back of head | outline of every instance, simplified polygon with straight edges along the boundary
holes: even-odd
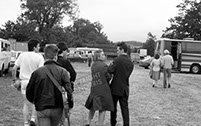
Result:
[[[154,56],[155,59],[159,59],[160,57],[160,56],[157,52]]]
[[[49,44],[45,46],[44,51],[45,59],[53,59],[57,56],[58,52],[58,47],[54,44]]]
[[[170,54],[169,53],[169,52],[166,48],[164,51],[164,55]]]
[[[38,43],[39,45],[40,43],[38,40],[32,39],[28,41],[28,51],[34,51],[34,47],[37,47]]]
[[[102,51],[98,50],[94,52],[94,56],[92,57],[94,57],[94,61],[96,61],[100,59]]]
[[[64,51],[69,49],[68,48],[66,44],[67,43],[61,42],[57,43],[58,50],[59,48],[58,54],[60,54]]]
[[[128,49],[127,45],[123,42],[120,43],[118,43],[117,46],[117,48],[118,46],[121,51],[123,49],[125,54],[126,52],[127,54]]]

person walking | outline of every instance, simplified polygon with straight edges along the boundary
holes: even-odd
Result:
[[[111,126],[115,126],[117,122],[116,120],[117,114],[117,104],[119,100],[120,107],[122,112],[123,122],[123,126],[129,126],[129,109],[128,105],[129,91],[129,78],[133,70],[134,66],[134,65],[131,60],[127,54],[128,49],[127,45],[123,42],[117,44],[117,51],[118,57],[117,57],[113,60],[112,64],[110,64],[107,71],[113,75],[113,78],[110,86],[113,99],[114,106],[114,110],[110,115],[110,120]]]
[[[38,40],[33,40],[33,39],[28,41],[28,52],[25,52],[19,55],[19,56],[15,62],[15,64],[12,70],[12,74],[13,82],[14,84],[16,80],[16,76],[18,68],[20,68],[20,72],[19,77],[21,81],[21,91],[23,98],[23,110],[24,126],[30,126],[28,125],[34,126],[36,121],[37,116],[36,114],[35,107],[32,103],[30,106],[31,106],[32,113],[31,118],[29,123],[29,108],[30,110],[29,104],[30,104],[26,98],[26,88],[30,78],[33,71],[42,66],[43,66],[44,62],[44,59],[40,52],[39,54],[40,44]]]
[[[103,62],[105,58],[105,56],[103,52],[99,51],[95,51],[94,54],[94,63],[92,64],[91,71],[92,79],[91,84],[91,89],[90,94],[87,99],[85,105],[86,108],[89,109],[89,113],[87,123],[85,126],[90,126],[91,124],[91,120],[92,120],[95,113],[95,111],[99,111],[98,124],[98,126],[103,126],[105,115],[106,111],[113,111],[114,109],[114,107],[111,93],[109,85],[109,80],[111,79],[111,75],[107,72],[107,68],[108,66]]]
[[[59,50],[58,52],[58,56],[57,61],[60,65],[60,66],[64,68],[68,71],[70,75],[70,79],[72,90],[74,90],[74,84],[76,77],[77,74],[70,62],[68,61],[67,57],[68,49],[66,43],[62,42],[58,42],[60,43],[57,43],[57,46]],[[74,104],[73,98],[73,94],[68,94],[68,101],[69,109],[71,110],[73,108]]]
[[[157,84],[159,79],[160,79],[160,71],[162,63],[161,64],[160,55],[159,54],[155,54],[154,57],[154,58],[150,64],[150,76],[153,81],[153,83],[152,87],[156,87]]]
[[[46,70],[48,70],[59,84],[65,88],[68,92],[69,93],[71,93],[71,91],[66,89],[71,89],[70,78],[69,80],[68,72],[63,68],[56,62],[57,58],[58,48],[56,45],[52,44],[48,45],[44,48],[45,61],[44,66],[39,68],[32,73],[31,77],[27,86],[26,91],[27,91],[26,96],[29,101],[29,102],[34,103],[36,108],[38,120],[38,126],[58,126],[62,118],[63,110],[63,103],[62,94],[49,77],[47,73],[46,74]]]
[[[171,77],[171,72],[173,64],[174,64],[173,57],[168,53],[170,53],[167,49],[165,50],[164,51],[164,57],[163,55],[162,60],[163,74],[163,87],[166,88],[168,86],[169,89],[171,87],[170,83]]]

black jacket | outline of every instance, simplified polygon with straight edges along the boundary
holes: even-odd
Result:
[[[113,63],[109,65],[108,70],[109,73],[113,74],[113,79],[112,79],[110,87],[111,87],[111,93],[114,95],[120,96],[124,96],[126,94],[128,97],[129,93],[129,78],[133,70],[134,66],[130,58],[126,55],[121,55],[117,57],[116,57],[113,62]]]
[[[73,81],[74,82],[76,78],[76,74],[77,75],[73,67],[69,61],[67,61],[69,60],[60,56],[58,56],[57,62],[59,63],[61,67],[65,68],[70,74],[70,81],[72,82]]]
[[[26,89],[26,96],[29,102],[34,103],[37,111],[41,111],[45,109],[59,108],[63,108],[62,94],[61,93],[49,78],[45,72],[44,69],[44,67],[47,67],[53,76],[58,82],[60,84],[63,86],[71,87],[70,86],[70,82],[68,74],[66,70],[58,65],[58,63],[52,60],[53,61],[46,61],[44,65],[44,66],[39,68],[32,73],[31,77]]]

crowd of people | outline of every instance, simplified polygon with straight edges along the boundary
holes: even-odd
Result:
[[[51,44],[47,44],[44,49],[44,56],[39,52],[40,42],[32,39],[28,43],[28,51],[21,54],[16,61],[12,71],[13,84],[17,81],[16,74],[17,69],[20,68],[20,73],[19,78],[21,82],[21,92],[23,99],[23,112],[24,126],[47,126],[59,126],[63,115],[63,106],[62,94],[49,76],[46,71],[48,70],[53,77],[68,93],[68,103],[70,110],[73,108],[74,104],[72,92],[74,89],[74,84],[77,74],[73,67],[66,57],[68,50],[66,43]],[[92,76],[90,93],[85,103],[85,107],[89,110],[87,122],[86,122],[85,126],[90,126],[95,113],[97,111],[99,112],[98,121],[98,126],[103,126],[106,111],[110,111],[110,122],[111,126],[115,126],[117,122],[117,107],[118,101],[120,106],[123,120],[123,126],[129,126],[129,106],[128,102],[129,96],[129,78],[135,66],[128,55],[129,47],[123,42],[117,44],[117,52],[118,56],[108,65],[104,62],[106,58],[103,52],[99,51],[95,51],[93,54],[93,63],[88,64],[91,68],[91,76]],[[164,79],[164,88],[170,88],[171,69],[173,64],[173,60],[168,50],[164,51],[165,56],[161,58],[159,54],[156,54],[153,61],[151,62],[150,75],[153,80],[153,87],[157,87],[157,83],[160,78],[161,67],[163,69]],[[32,110],[31,116],[29,116],[29,110]]]

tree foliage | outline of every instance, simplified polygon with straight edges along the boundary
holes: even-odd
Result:
[[[153,35],[150,31],[147,36],[148,36],[146,41],[143,45],[143,48],[146,49],[147,49],[147,55],[154,56],[155,43],[156,37],[157,36]]]
[[[161,36],[164,37],[178,39],[189,38],[193,38],[196,40],[201,40],[201,1],[197,2],[197,0],[184,0],[182,4],[181,2],[177,7],[179,9],[179,13],[176,17],[169,19],[171,26],[166,28],[166,30],[164,30],[164,34]]]
[[[19,41],[26,41],[31,38],[35,38],[41,40],[45,44],[49,43],[66,42],[70,46],[82,46],[83,43],[96,43],[101,44],[110,43],[106,35],[102,31],[103,27],[101,23],[97,21],[98,22],[91,23],[89,20],[76,18],[77,9],[78,7],[74,0],[21,0],[22,4],[21,3],[21,8],[25,10],[18,18],[15,22],[10,21],[6,22],[3,29],[0,29],[0,37],[7,39],[8,38],[13,38]],[[66,27],[61,25],[61,22],[64,16],[64,15],[68,15],[73,23],[74,24]]]

